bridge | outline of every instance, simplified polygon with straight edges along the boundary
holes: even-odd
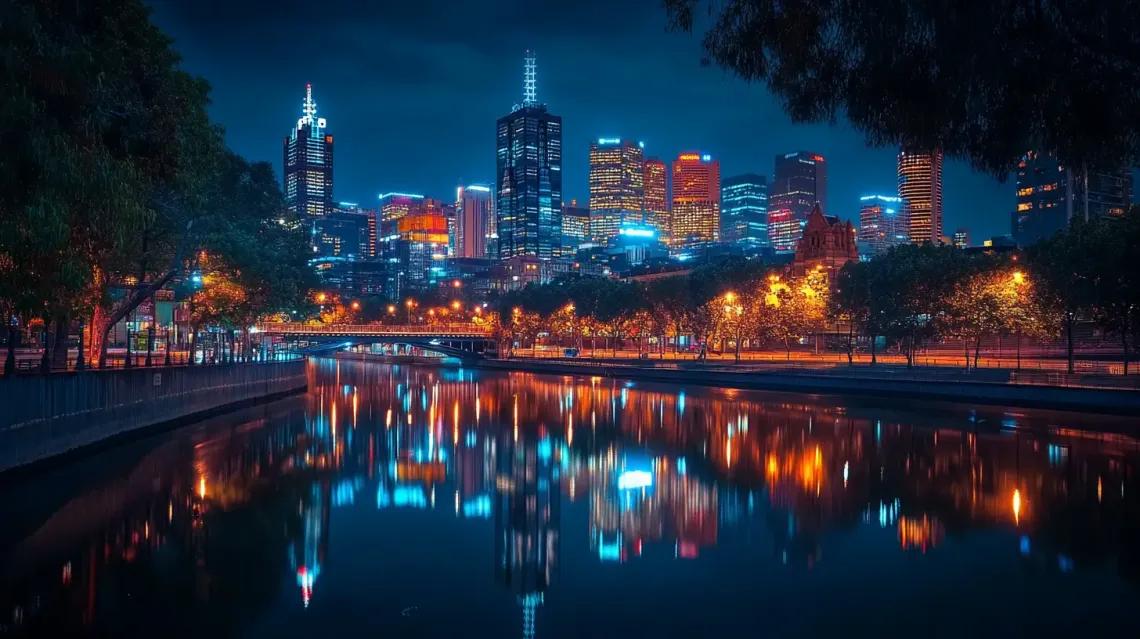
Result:
[[[488,329],[471,323],[444,323],[429,325],[394,325],[372,324],[367,325],[280,323],[264,323],[256,325],[257,331],[265,335],[295,342],[304,342],[309,345],[297,350],[302,353],[315,353],[366,344],[383,344],[411,346],[464,360],[470,360],[496,356],[496,345]]]

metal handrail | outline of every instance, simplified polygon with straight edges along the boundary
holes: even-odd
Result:
[[[258,332],[269,334],[304,335],[352,335],[375,336],[398,336],[415,335],[446,336],[450,335],[480,337],[486,337],[491,333],[488,329],[469,323],[451,323],[431,325],[380,325],[307,324],[296,322],[294,323],[266,323],[257,325]]]

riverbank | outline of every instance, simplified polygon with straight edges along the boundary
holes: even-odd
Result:
[[[897,398],[919,399],[1127,415],[1140,414],[1140,390],[1050,385],[1047,379],[1021,377],[996,374],[996,371],[926,370],[885,367],[872,370],[838,366],[831,369],[760,370],[720,363],[680,362],[654,363],[650,361],[640,362],[505,359],[480,361],[477,367],[490,369],[645,380],[706,386],[833,395],[861,395]]]
[[[115,442],[153,429],[187,423],[256,403],[268,401],[304,391],[307,387],[307,361],[299,361],[121,370],[109,370],[36,376],[15,376],[0,379],[0,474],[60,456]]]

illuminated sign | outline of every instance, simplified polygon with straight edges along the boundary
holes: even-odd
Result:
[[[638,144],[639,148],[643,149],[645,148],[645,144],[643,141],[639,141]]]
[[[694,154],[683,154],[679,155],[678,159],[682,161],[696,161],[701,159],[700,154]]]
[[[622,143],[620,138],[598,138],[598,145],[613,145]]]
[[[796,156],[798,154],[796,153],[787,153],[789,154],[785,154],[784,159],[790,159]]]
[[[653,474],[647,471],[635,470],[622,472],[618,477],[618,486],[619,490],[646,488],[652,486],[653,482]]]
[[[654,230],[650,229],[636,228],[621,228],[618,233],[631,237],[641,237],[650,238],[654,237]]]
[[[860,201],[878,200],[886,202],[901,202],[902,198],[890,196],[876,195],[870,195],[866,196],[861,196]]]
[[[465,188],[468,190],[480,192],[490,192],[490,188],[485,186],[472,185]]]
[[[701,156],[701,160],[705,162],[711,161],[711,155],[709,154],[705,154]]]
[[[423,195],[403,193],[395,192],[387,193],[378,196],[379,199],[386,199],[392,197],[401,197],[417,199],[422,199],[425,197]]]

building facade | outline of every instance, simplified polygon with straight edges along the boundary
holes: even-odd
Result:
[[[959,228],[954,233],[952,237],[952,243],[955,248],[969,248],[969,231],[965,228]]]
[[[591,241],[590,210],[585,207],[579,207],[576,200],[572,200],[570,204],[564,204],[562,208],[562,216],[563,256],[568,257],[575,256],[580,246],[585,243]]]
[[[340,257],[350,261],[362,261],[374,256],[374,246],[370,232],[370,216],[366,213],[358,213],[348,210],[333,209],[329,214],[313,219],[309,225],[313,257]]]
[[[1062,165],[1054,156],[1030,150],[1018,164],[1015,209],[1011,216],[1011,235],[1020,246],[1030,245],[1068,227],[1074,217],[1088,219],[1121,216],[1131,205],[1133,184],[1131,170],[1103,171],[1073,169]]]
[[[603,246],[610,246],[616,242],[619,228],[628,225],[638,225],[642,223],[645,192],[644,185],[644,157],[642,145],[619,138],[600,138],[590,143],[589,156],[589,197],[590,227],[593,241]]]
[[[873,256],[887,252],[891,247],[909,242],[908,231],[909,227],[901,198],[893,196],[869,195],[859,199],[861,204],[857,239],[869,245]]]
[[[432,288],[445,277],[448,240],[447,218],[440,209],[427,210],[403,217],[397,223],[398,236],[396,242],[396,261],[402,289],[420,289]]]
[[[333,210],[333,136],[327,132],[325,118],[316,118],[317,105],[313,102],[311,85],[306,85],[306,96],[302,106],[302,116],[289,136],[284,137],[283,150],[283,170],[285,203],[289,211],[303,217],[316,217],[326,215]]]
[[[490,232],[490,221],[494,214],[493,199],[490,187],[483,185],[470,185],[466,187],[459,187],[457,191],[454,256],[462,258],[483,258],[487,256],[487,239]]]
[[[912,151],[904,150],[899,152],[897,165],[898,185],[898,197],[902,199],[909,225],[908,236],[912,243],[932,242],[936,244],[941,241],[943,220],[942,173],[943,156],[941,150],[929,151]]]
[[[654,228],[662,241],[668,244],[670,235],[669,210],[668,172],[665,162],[658,159],[651,158],[645,160],[643,181],[644,187],[644,223]]]
[[[720,227],[721,241],[735,243],[751,248],[763,248],[769,246],[768,227],[768,188],[766,176],[751,174],[744,174],[724,179],[721,188],[721,214]]]
[[[788,253],[794,251],[813,208],[817,204],[827,210],[827,173],[825,157],[816,153],[800,151],[776,156],[774,178],[769,190],[768,225],[770,246],[779,253]]]
[[[501,260],[521,256],[534,256],[545,261],[560,256],[561,249],[562,161],[562,118],[551,113],[535,99],[534,57],[527,53],[524,78],[524,102],[497,122],[496,163],[496,203],[498,254]]]
[[[856,242],[856,231],[850,222],[841,222],[837,217],[824,215],[818,203],[812,210],[804,227],[802,235],[796,246],[792,272],[797,275],[802,275],[811,270],[821,270],[827,275],[829,282],[834,282],[836,274],[846,263],[859,260]]]
[[[682,153],[672,164],[672,179],[670,241],[672,247],[680,249],[694,248],[717,242],[719,238],[720,204],[720,163],[707,154],[693,153]]]

